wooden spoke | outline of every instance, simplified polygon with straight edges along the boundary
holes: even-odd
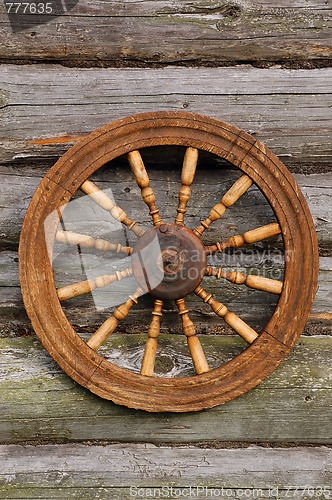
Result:
[[[209,367],[203,350],[200,342],[196,334],[195,326],[189,317],[188,312],[190,312],[186,308],[185,302],[183,298],[176,301],[182,321],[183,331],[187,337],[187,341],[189,349],[193,362],[197,375],[209,371]]]
[[[128,158],[131,169],[134,175],[136,181],[141,190],[143,200],[148,206],[150,210],[150,214],[153,220],[153,224],[156,226],[163,224],[159,214],[159,209],[156,208],[155,201],[155,196],[150,184],[149,178],[139,151],[136,150],[128,153]]]
[[[177,210],[178,213],[175,220],[175,223],[183,226],[184,222],[184,215],[186,212],[186,206],[188,201],[190,197],[191,189],[190,187],[193,181],[195,174],[197,164],[198,156],[198,151],[196,148],[188,147],[185,154],[183,164],[181,178],[181,182],[182,184],[179,191],[179,204]]]
[[[201,237],[205,229],[209,229],[210,224],[214,221],[218,220],[225,212],[227,208],[233,205],[249,188],[252,184],[252,180],[248,176],[244,174],[236,181],[226,193],[223,197],[220,203],[216,204],[211,210],[208,216],[194,231],[197,236]]]
[[[124,278],[132,276],[133,272],[132,268],[128,268],[122,271],[118,271],[111,275],[103,275],[91,280],[87,280],[79,282],[57,289],[57,294],[60,301],[68,300],[69,299],[88,293],[97,288],[102,288],[107,286],[116,280],[120,281]]]
[[[209,294],[199,285],[194,291],[198,296],[202,298],[204,302],[209,304],[212,309],[218,316],[223,317],[226,323],[230,325],[233,329],[249,343],[252,343],[259,335],[247,324],[236,315],[228,310],[228,308],[223,304],[214,299],[211,294]]]
[[[134,234],[140,237],[145,233],[144,229],[138,227],[135,221],[132,221],[122,209],[116,205],[114,203],[106,194],[95,185],[92,181],[87,180],[79,187],[83,192],[88,195],[100,206],[104,209],[110,212],[113,218],[121,222],[134,232]]]
[[[66,243],[72,245],[78,245],[81,247],[90,248],[94,247],[99,250],[104,251],[112,251],[118,253],[116,254],[123,253],[129,255],[133,252],[133,248],[129,246],[123,246],[120,244],[115,244],[103,239],[96,239],[90,236],[85,235],[69,231],[58,230],[56,234],[56,240],[60,242]]]
[[[134,294],[129,296],[129,300],[127,301],[116,309],[111,317],[107,319],[91,337],[87,340],[87,345],[94,350],[98,349],[108,337],[112,333],[113,333],[118,323],[126,317],[134,303],[138,304],[137,303],[137,298],[143,294],[143,290],[139,287],[138,287]]]
[[[157,346],[157,337],[159,336],[160,328],[160,319],[162,315],[162,311],[163,301],[156,299],[154,305],[154,309],[152,313],[153,317],[148,330],[148,338],[146,344],[140,373],[142,375],[151,376],[153,375],[156,356]]]
[[[214,245],[205,247],[207,254],[213,254],[217,251],[221,251],[228,248],[237,248],[241,246],[245,243],[252,243],[257,242],[270,237],[277,235],[281,233],[280,227],[278,223],[273,223],[268,225],[257,228],[244,233],[243,235],[237,235],[230,238],[227,241],[222,243],[218,242]]]
[[[276,294],[280,294],[282,290],[283,286],[283,281],[275,280],[258,276],[252,275],[245,276],[243,273],[232,271],[234,272],[227,272],[220,269],[216,269],[209,266],[206,269],[206,276],[213,276],[218,279],[223,278],[235,284],[244,284],[251,288],[260,290]]]

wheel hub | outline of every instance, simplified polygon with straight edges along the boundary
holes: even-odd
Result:
[[[150,229],[138,240],[132,255],[133,270],[136,279],[142,287],[154,296],[160,299],[179,299],[191,293],[201,281],[205,273],[206,263],[206,252],[200,239],[189,229],[176,224],[163,224]]]

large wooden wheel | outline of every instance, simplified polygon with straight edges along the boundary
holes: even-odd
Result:
[[[184,112],[153,112],[134,116],[116,121],[94,131],[64,154],[45,176],[34,194],[26,215],[21,234],[19,254],[21,287],[26,309],[36,332],[47,350],[64,371],[80,384],[99,396],[130,407],[154,411],[190,411],[211,407],[230,400],[252,388],[273,371],[295,344],[301,333],[311,311],[317,284],[318,256],[314,226],[305,200],[292,176],[278,158],[263,144],[236,127],[212,118]],[[55,239],[77,245],[95,247],[105,251],[122,252],[132,257],[132,264],[128,269],[56,289],[52,269],[51,256]],[[143,293],[152,293],[155,301],[140,375],[116,366],[99,355],[97,350]],[[81,339],[69,322],[62,308],[63,301],[133,275],[137,279],[137,289],[114,312],[86,342]],[[221,199],[202,220],[201,224],[193,231],[184,226],[186,208],[195,174],[197,159],[202,149],[229,161],[240,170],[239,178],[227,192],[221,193]],[[207,266],[207,256],[230,247],[235,248],[281,233],[286,256],[283,282]],[[163,223],[139,149],[161,145],[179,145],[187,147],[183,162],[177,214],[174,223]],[[185,302],[185,296],[194,292],[236,332],[248,342],[248,347],[240,354],[217,368],[209,370],[208,363]],[[59,218],[74,194],[80,189],[137,236],[137,244],[132,247],[58,229]],[[178,378],[164,378],[153,375],[164,298],[170,298],[176,301],[192,359],[197,375]],[[203,289],[206,275],[280,295],[275,311],[263,330],[257,332]],[[253,182],[257,185],[272,206],[277,222],[250,230],[229,240],[204,247],[204,232],[249,189]],[[119,155],[127,155],[130,166],[152,219],[152,226],[146,231],[134,221],[88,178],[97,170]],[[155,240],[161,247],[157,256],[152,251],[150,262],[141,264],[140,253]],[[156,285],[148,277],[163,273]],[[200,259],[191,259],[194,253]]]

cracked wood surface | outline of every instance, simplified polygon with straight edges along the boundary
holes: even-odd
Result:
[[[135,444],[130,443],[104,446],[76,444],[45,445],[37,447],[29,445],[0,445],[0,492],[3,498],[46,498],[51,499],[55,498],[114,499],[132,498],[140,490],[142,496],[158,498],[158,490],[154,495],[154,487],[167,494],[167,487],[179,488],[183,489],[183,497],[188,496],[191,488],[192,496],[206,497],[216,489],[224,488],[224,494],[233,498],[241,498],[245,491],[255,498],[270,498],[277,494],[285,496],[288,489],[288,496],[295,496],[296,484],[304,487],[308,484],[315,489],[309,498],[319,498],[320,486],[329,490],[332,456],[332,450],[326,447],[313,448],[297,447],[288,449],[280,448],[266,449],[253,445],[243,449],[213,449],[206,447],[197,448],[193,446],[179,447],[156,446],[152,444]]]
[[[247,131],[266,144],[293,170],[315,173],[330,170],[332,117],[331,112],[331,68],[295,71],[278,68],[260,69],[249,66],[237,66],[229,68],[195,68],[169,67],[161,69],[77,69],[51,65],[26,66],[2,65],[0,92],[2,120],[0,162],[26,162],[43,158],[57,159],[80,137],[105,124],[121,117],[153,110],[187,110],[223,119]]]
[[[203,441],[286,442],[331,444],[330,418],[331,414],[331,337],[301,337],[298,343],[279,367],[256,388],[228,403],[211,409],[195,413],[178,414],[166,413],[154,414],[129,409],[99,398],[77,384],[61,371],[35,337],[0,339],[2,374],[0,384],[1,406],[7,409],[0,417],[0,442],[5,443],[15,443],[32,440],[42,441],[73,440],[104,440],[125,442],[186,443]],[[191,363],[184,335],[162,335],[159,349],[157,368],[160,374],[187,374]],[[138,365],[143,352],[146,335],[114,335],[103,348],[103,355],[117,363]],[[246,343],[238,337],[201,336],[200,338],[210,364],[225,361],[245,348]]]
[[[128,63],[143,62],[164,64],[178,62],[207,62],[214,63],[248,61],[263,61],[331,59],[332,50],[331,37],[331,6],[328,0],[291,2],[287,0],[253,2],[216,0],[212,2],[183,0],[175,3],[170,0],[156,1],[100,2],[83,1],[71,3],[76,6],[64,14],[61,3],[50,16],[43,17],[44,23],[37,25],[33,15],[20,22],[14,34],[4,8],[1,15],[0,57],[4,60],[32,60],[101,63],[105,61],[112,61]]]
[[[17,256],[15,250],[23,216],[32,193],[49,166],[43,163],[30,167],[34,160],[55,160],[82,135],[118,117],[153,109],[185,109],[225,119],[252,133],[276,152],[292,171],[323,172],[330,170],[331,142],[331,69],[290,71],[273,68],[261,70],[243,66],[230,68],[166,68],[162,70],[73,70],[56,66],[12,67],[1,65],[0,104],[4,128],[0,161],[7,163],[18,161],[22,164],[2,169],[1,241],[8,249],[0,252],[1,288],[0,318],[3,322],[2,335],[9,336],[30,331],[17,280]],[[9,443],[30,440],[100,440],[179,442],[219,441],[331,443],[330,337],[303,337],[284,363],[256,389],[226,405],[193,415],[149,415],[113,405],[94,396],[77,385],[58,368],[34,337],[0,340],[2,356],[1,406],[6,409],[0,424],[1,441]],[[252,2],[154,2],[90,2],[82,0],[74,9],[44,25],[26,25],[24,31],[12,33],[6,13],[0,12],[0,58],[11,63],[15,60],[58,61],[74,65],[207,63],[216,64],[243,62],[287,61],[288,65],[331,58],[331,6],[327,0],[263,0],[258,7]],[[189,482],[229,488],[235,497],[239,488],[262,487],[262,498],[271,498],[269,487],[275,484],[283,496],[291,484],[329,485],[330,450],[326,448],[263,449],[256,447],[234,450],[159,447],[123,443],[110,446],[55,445],[31,446],[4,445],[0,447],[0,495],[4,498],[129,498],[131,484],[141,485],[147,495],[149,487],[172,484],[186,487]],[[324,175],[297,178],[313,213],[321,250],[330,250],[331,221],[328,177]],[[331,333],[331,259],[322,257],[318,292],[307,332]],[[113,340],[116,350],[104,346],[104,354],[114,361],[138,367],[146,335],[117,335]],[[163,354],[157,368],[161,371],[189,371],[188,353],[180,350],[180,364],[163,336],[160,344]],[[218,351],[207,347],[212,363],[243,348],[241,338],[217,337]],[[73,305],[70,313],[86,331],[100,320],[90,301],[85,301],[86,316],[82,306]],[[146,331],[148,301],[145,302],[123,331]],[[251,295],[249,299],[250,311],[244,316],[252,322],[262,320],[261,304]],[[193,302],[195,320],[213,329],[212,316]],[[167,310],[164,331],[176,332],[179,327],[175,311]],[[65,281],[75,268],[72,255],[68,255],[64,272],[57,277]],[[222,290],[238,312],[244,310],[235,299],[235,289]],[[268,272],[282,272],[278,256],[267,264]],[[226,232],[245,223],[237,213],[234,221],[228,220]],[[255,212],[261,220],[270,219],[261,204]],[[274,305],[264,297],[265,313]],[[193,209],[189,215],[193,223],[196,216]]]
[[[23,217],[31,197],[47,167],[42,165],[37,167],[7,165],[2,168],[0,202],[3,207],[0,228],[2,236],[2,250],[0,254],[1,292],[0,315],[3,335],[19,334],[31,329],[23,306],[18,279],[18,260],[16,250]],[[81,254],[76,248],[57,243],[56,248],[56,259],[54,263],[54,272],[57,288],[112,272],[129,266],[127,260],[120,261],[111,254],[81,248]],[[236,234],[241,234],[248,229],[274,222],[273,212],[260,192],[253,185],[248,191],[204,236],[204,243],[211,244],[218,240],[223,241]],[[277,296],[226,282],[219,282],[213,278],[204,278],[204,285],[222,302],[254,328],[262,328],[275,308]],[[211,264],[223,267],[227,270],[237,269],[248,274],[257,274],[275,279],[283,279],[283,256],[280,236],[252,245],[247,245],[242,250],[215,257]],[[238,176],[237,171],[228,168],[224,165],[221,172],[203,156],[198,166],[186,217],[188,227],[196,228],[202,214],[207,215],[211,207],[230,186]],[[123,159],[99,171],[93,178],[102,189],[111,189],[118,204],[126,209],[130,216],[138,220],[143,227],[151,225],[149,214],[141,198],[139,189],[133,179],[127,161]],[[112,218],[85,197],[75,199],[63,214],[67,229],[126,244],[126,236],[131,245],[135,245],[135,237],[118,230],[114,231]],[[328,254],[331,249],[331,199],[330,174],[316,174],[308,176],[296,174],[296,178],[308,202],[314,221],[322,254]],[[161,215],[167,223],[175,218],[183,151],[175,151],[169,159],[169,170],[165,171],[154,162],[166,152],[154,150],[146,163],[153,188],[161,208]],[[91,332],[107,318],[113,305],[109,290],[116,290],[126,300],[126,291],[122,282],[104,289],[69,301],[62,305],[72,324]],[[306,334],[331,332],[331,257],[321,257],[318,291],[312,315],[306,328]],[[190,295],[188,304],[199,332],[229,332],[223,321],[215,316],[195,295]],[[149,297],[144,297],[121,325],[122,332],[136,331],[138,324],[147,331],[154,301]],[[167,303],[161,327],[163,331],[177,331],[179,327],[178,316],[173,303]],[[96,311],[96,304],[102,309]],[[154,167],[149,169],[151,160]]]
[[[0,167],[0,183],[2,187],[0,194],[1,217],[0,222],[1,248],[17,247],[24,216],[32,196],[42,178],[51,166],[45,162],[36,166],[22,165],[4,165]],[[221,163],[209,160],[208,156],[201,154],[187,210],[186,223],[190,229],[196,228],[202,218],[206,217],[213,206],[239,176],[238,170],[233,170]],[[275,222],[275,218],[271,208],[256,186],[252,186],[249,191],[204,234],[204,244],[209,245],[251,229]],[[175,217],[180,180],[181,162],[183,158],[183,149],[174,150],[172,157],[167,149],[153,149],[148,155],[144,155],[156,198],[161,207],[161,213],[166,222],[172,222]],[[306,199],[313,218],[322,255],[330,253],[332,245],[332,173],[322,173],[309,175],[293,174]],[[99,187],[114,195],[120,207],[125,207],[129,216],[148,228],[151,224],[148,210],[142,201],[139,190],[130,171],[127,161],[123,158],[100,170],[93,177]],[[84,233],[89,232],[95,237],[124,238],[124,233],[118,234],[112,224],[112,218],[96,208],[88,201],[72,202],[67,220],[69,230]],[[263,241],[255,247],[263,248],[270,245],[271,241],[281,249],[281,238],[275,238]],[[157,162],[167,157],[167,170],[159,167]],[[85,219],[80,212],[75,217],[75,210],[84,209]],[[128,233],[129,240],[133,245],[137,239]]]
[[[219,282],[213,278],[204,278],[203,285],[218,300],[223,302],[229,309],[258,330],[262,329],[275,309],[278,297],[274,295],[225,282]],[[18,278],[18,261],[16,251],[0,251],[0,336],[18,335],[32,331],[23,305]],[[71,324],[75,327],[91,333],[106,320],[114,309],[115,305],[125,301],[128,290],[119,284],[115,287],[97,291],[94,295],[88,294],[63,303],[62,306]],[[331,257],[321,257],[318,288],[312,312],[304,332],[309,335],[320,333],[331,334],[332,313],[331,308],[332,262]],[[231,333],[232,331],[221,318],[217,317],[196,295],[192,294],[185,299],[198,333]],[[126,333],[147,332],[153,307],[153,299],[149,296],[143,296],[117,330]],[[79,281],[79,259],[74,257],[62,255],[62,272],[57,274],[57,285]],[[177,333],[181,331],[179,318],[174,302],[165,302],[161,324],[161,332]],[[280,277],[282,272],[279,255],[265,257],[261,255],[261,266],[266,265],[266,272],[269,276]],[[110,269],[109,261],[101,262],[88,256],[91,267],[89,276],[98,274],[101,264]],[[251,267],[245,267],[238,261],[240,268],[248,275]],[[235,269],[228,264],[224,269]],[[124,297],[119,300],[119,294]]]

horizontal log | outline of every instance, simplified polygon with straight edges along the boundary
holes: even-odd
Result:
[[[31,198],[47,168],[45,164],[36,167],[3,165],[0,170],[0,199],[1,213],[0,224],[1,246],[17,246],[24,216]],[[211,245],[218,241],[224,241],[233,236],[275,222],[275,217],[268,203],[255,186],[252,186],[246,194],[242,196],[238,202],[226,211],[221,220],[213,223],[209,231],[205,231],[203,239],[204,244]],[[206,217],[214,204],[220,201],[221,197],[238,177],[238,172],[226,168],[218,169],[218,163],[208,163],[208,159],[202,154],[191,190],[191,196],[187,206],[185,223],[193,230]],[[321,252],[329,253],[332,246],[332,173],[307,175],[295,174],[295,178],[305,196],[314,221]],[[111,189],[119,206],[126,209],[127,215],[141,225],[147,227],[151,226],[151,218],[148,209],[142,201],[139,189],[136,185],[126,160],[119,159],[111,168],[100,169],[93,177],[101,189]],[[175,150],[168,169],[161,168],[156,162],[166,155],[165,150],[153,150],[145,160],[162,219],[167,222],[173,222],[175,218],[180,184],[181,161],[183,157],[183,150]],[[115,232],[121,224],[114,225],[110,215],[87,201],[78,207],[73,203],[66,229],[98,238],[107,238],[112,242],[127,246],[123,230],[121,233]],[[260,248],[270,247],[272,241],[280,247],[282,237],[276,237],[261,242],[256,245]],[[136,239],[127,233],[131,245]],[[84,207],[84,217],[78,208]],[[75,218],[75,206],[78,213]],[[243,248],[250,248],[246,243]]]
[[[185,61],[222,62],[253,61],[276,61],[284,59],[330,59],[332,50],[330,30],[331,26],[331,7],[323,0],[315,2],[280,0],[275,3],[270,0],[262,0],[258,5],[253,1],[223,1],[205,2],[185,0],[175,3],[170,0],[133,2],[102,2],[82,0],[70,3],[75,7],[64,11],[61,3],[48,15],[37,16],[32,15],[24,16],[11,15],[10,24],[6,11],[2,10],[0,19],[2,30],[0,41],[0,55],[1,59],[73,61],[125,61],[164,63]]]
[[[233,284],[227,281],[219,281],[212,277],[204,277],[202,286],[219,301],[225,304],[229,310],[245,321],[256,331],[262,329],[273,312],[278,299],[277,295],[249,288],[244,285]],[[117,306],[127,300],[129,294],[134,292],[137,286],[133,278],[127,278],[121,282],[113,283],[104,289],[99,289],[90,294],[71,299],[61,304],[69,320],[75,328],[81,328],[92,334],[103,322],[107,320]],[[6,250],[0,252],[0,335],[5,336],[19,335],[32,330],[23,305],[18,276],[18,259],[16,251]],[[60,254],[60,266],[55,267],[56,286],[61,287],[87,278],[91,279],[106,272],[114,273],[118,266],[120,270],[127,268],[127,262],[104,258],[104,254],[96,255],[84,254]],[[318,288],[313,309],[305,330],[306,334],[331,333],[331,319],[332,257],[321,257]],[[255,273],[273,279],[282,280],[283,272],[282,264],[283,256],[266,252],[243,255],[244,257],[228,255],[222,263],[224,270],[241,270],[245,275]],[[190,311],[190,315],[199,333],[232,333],[231,328],[211,310],[210,306],[192,293],[185,301]],[[117,331],[132,333],[146,333],[151,321],[153,306],[153,298],[148,295],[139,298],[138,305],[134,306],[126,319],[122,321]],[[169,300],[164,303],[161,332],[181,333],[181,324],[175,304]],[[82,273],[81,263],[86,263],[85,273]]]
[[[5,443],[15,443],[32,440],[63,440],[67,441],[104,440],[131,442],[135,441],[192,443],[200,441],[287,442],[331,444],[331,390],[330,371],[331,337],[302,337],[290,354],[273,373],[256,388],[228,403],[203,412],[180,414],[151,414],[118,406],[95,396],[77,384],[60,370],[35,337],[0,339],[2,370],[0,385],[1,408],[5,408],[0,417],[0,442]],[[156,371],[174,376],[192,373],[192,364],[184,336],[162,335],[158,343]],[[101,349],[102,355],[114,362],[133,367],[138,373],[147,335],[114,335]],[[242,351],[247,344],[240,337],[201,336],[200,340],[211,368]]]
[[[1,91],[2,121],[0,162],[26,161],[44,158],[56,159],[70,147],[81,136],[110,121],[129,115],[154,109],[163,110],[188,110],[226,120],[246,130],[265,143],[290,167],[315,172],[330,170],[331,142],[331,68],[310,70],[291,71],[279,68],[261,69],[245,66],[225,68],[197,68],[169,67],[161,69],[76,69],[53,65],[24,66],[1,65],[2,76]],[[103,40],[103,47],[109,46]]]
[[[106,446],[77,444],[67,444],[35,446],[31,445],[0,445],[0,491],[2,498],[49,498],[78,498],[91,499],[128,498],[132,497],[157,498],[171,494],[173,488],[174,497],[194,497],[206,498],[221,496],[236,498],[277,498],[277,495],[295,497],[297,492],[305,498],[328,498],[330,489],[329,475],[332,458],[332,450],[325,447],[264,448],[254,445],[240,449],[215,449],[191,446],[182,447],[156,446],[152,444],[121,443]],[[325,488],[325,495],[319,495]],[[308,489],[308,484],[310,495],[306,496]]]

